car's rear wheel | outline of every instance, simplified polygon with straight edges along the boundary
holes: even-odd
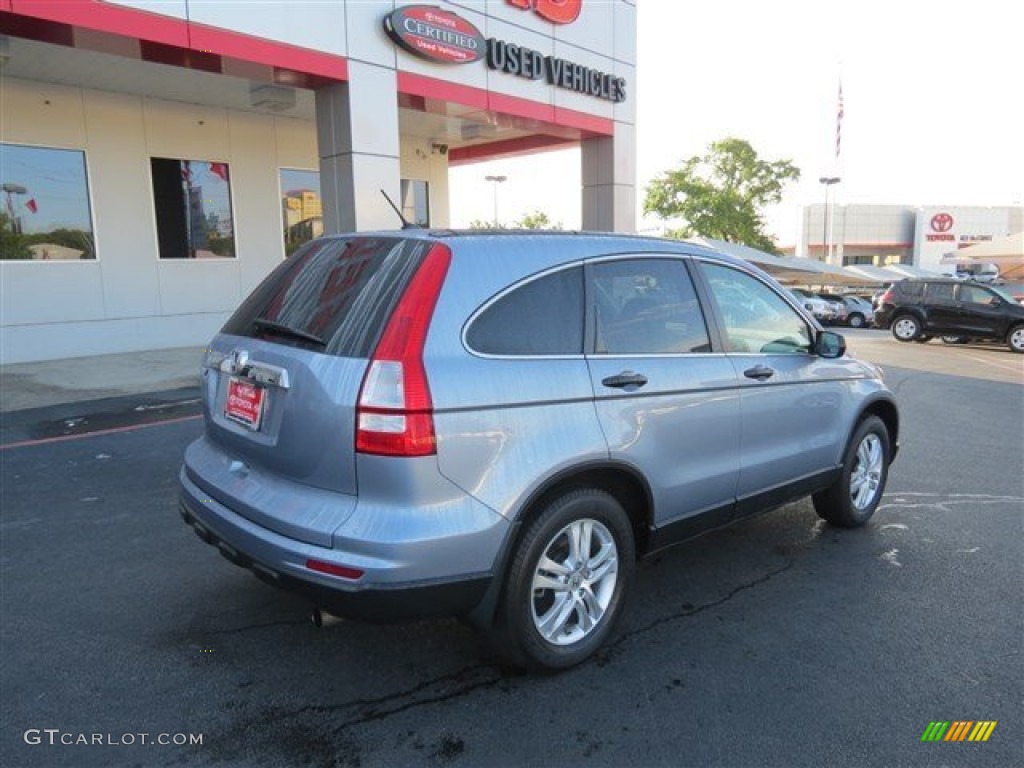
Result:
[[[889,433],[884,422],[879,417],[871,415],[863,419],[854,431],[847,446],[839,479],[829,488],[814,495],[813,504],[818,515],[831,524],[841,527],[851,528],[865,525],[874,513],[882,497],[887,479],[891,453]]]
[[[632,525],[626,513],[615,497],[599,489],[585,488],[570,491],[550,501],[529,525],[513,555],[493,633],[497,647],[515,664],[537,669],[562,669],[578,664],[595,652],[607,638],[621,610],[634,567],[635,549]]]
[[[919,336],[921,329],[920,324],[912,315],[901,315],[894,320],[892,324],[892,332],[894,337],[898,340],[904,342],[909,342],[914,340]]]
[[[1013,352],[1020,353],[1024,353],[1024,323],[1011,329],[1007,336],[1007,345]]]
[[[917,343],[926,343],[932,339],[932,336],[922,334],[917,336],[914,340]]]
[[[858,313],[854,313],[849,315],[847,320],[848,324],[851,328],[860,328],[864,326],[865,322],[864,316]]]

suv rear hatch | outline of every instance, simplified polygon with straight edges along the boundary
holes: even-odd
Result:
[[[202,475],[191,471],[193,481],[223,504],[260,525],[296,539],[329,546],[331,531],[344,521],[338,514],[344,505],[330,494],[357,494],[355,447],[357,401],[368,363],[395,308],[433,243],[427,240],[378,236],[317,239],[306,245],[275,269],[236,311],[213,342],[204,363],[206,445],[195,450],[201,455]],[[292,503],[282,509],[277,493],[293,482],[329,493],[310,493],[308,505]]]

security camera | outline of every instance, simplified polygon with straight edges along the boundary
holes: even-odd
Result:
[[[432,146],[432,150],[437,153],[443,156],[448,154],[448,145],[441,143],[433,143]]]

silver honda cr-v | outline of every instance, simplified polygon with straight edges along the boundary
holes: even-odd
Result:
[[[607,639],[622,609],[637,557],[714,528],[810,494],[820,517],[841,527],[863,525],[877,508],[897,446],[898,408],[875,367],[847,357],[842,336],[822,330],[789,293],[753,266],[692,244],[601,234],[404,232],[321,237],[287,259],[249,296],[211,343],[201,371],[206,434],[188,447],[181,475],[181,513],[202,539],[269,582],[304,593],[326,613],[382,620],[456,614],[487,630],[513,662],[556,669],[583,661]]]

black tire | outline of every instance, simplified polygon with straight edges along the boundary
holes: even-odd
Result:
[[[1012,328],[1008,333],[1006,338],[1006,342],[1010,350],[1016,353],[1024,353],[1024,324],[1020,324]]]
[[[921,335],[921,327],[919,322],[913,315],[903,314],[894,318],[891,325],[892,334],[898,341],[905,342],[915,341]]]
[[[847,321],[850,328],[862,328],[865,324],[865,317],[859,313],[853,313],[848,316]]]
[[[829,523],[838,527],[853,528],[862,526],[868,522],[876,510],[884,492],[892,455],[889,435],[885,424],[879,417],[871,415],[861,420],[852,434],[844,454],[841,475],[831,487],[814,495],[812,499],[817,514]],[[854,486],[860,480],[860,486]]]
[[[914,340],[914,342],[919,343],[926,343],[932,339],[933,337],[929,335],[919,334]]]
[[[513,665],[540,670],[564,669],[585,661],[606,641],[621,612],[635,566],[635,545],[632,525],[621,504],[607,492],[592,488],[580,488],[554,498],[528,526],[517,546],[507,573],[491,637],[499,650]],[[592,529],[589,558],[578,561],[574,567],[565,567],[573,562],[570,539],[573,530],[584,531],[588,521]],[[542,555],[566,569],[565,573],[539,567]],[[535,578],[558,584],[557,588],[535,588]],[[604,576],[592,580],[590,567],[596,564],[595,571],[605,566]],[[585,625],[599,606],[602,612],[591,627]],[[615,564],[609,567],[609,553]]]

